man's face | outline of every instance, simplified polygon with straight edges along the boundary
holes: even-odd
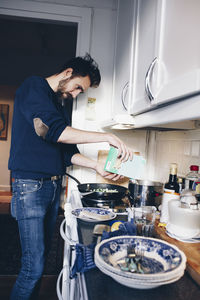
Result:
[[[85,92],[90,86],[90,81],[89,76],[81,77],[72,77],[59,81],[58,87],[56,93],[59,99],[63,100],[67,99],[71,100],[75,98],[81,93]]]

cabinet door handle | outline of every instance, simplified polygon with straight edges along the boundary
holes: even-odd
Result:
[[[152,75],[154,67],[157,61],[157,57],[155,57],[151,63],[147,71],[145,78],[145,90],[150,101],[154,100],[154,96],[151,90],[150,83],[150,82]]]
[[[125,100],[129,87],[129,82],[127,82],[124,86],[122,90],[121,97],[122,104],[125,110],[127,111],[128,109],[126,105]]]

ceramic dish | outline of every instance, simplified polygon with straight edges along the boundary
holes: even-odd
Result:
[[[132,278],[141,280],[158,281],[170,280],[171,278],[178,277],[184,270],[186,266],[186,259],[185,254],[181,251],[175,246],[161,240],[147,237],[135,236],[122,236],[118,237],[114,237],[103,241],[95,247],[95,263],[102,266],[105,269],[111,272],[127,278]],[[142,268],[148,270],[148,272],[142,273],[126,271],[122,270],[118,263],[128,256],[128,252],[131,249],[137,251],[142,249],[143,253],[143,257],[141,263]]]
[[[169,236],[182,242],[189,243],[200,243],[200,235],[198,235],[192,238],[184,238],[180,237],[175,234],[170,232],[167,230],[166,229],[166,234]]]
[[[180,238],[184,239],[188,239],[200,236],[200,229],[194,229],[184,228],[180,226],[175,225],[170,223],[168,223],[166,227],[166,229],[169,233],[173,235],[173,234]]]
[[[101,208],[89,207],[85,207],[81,208],[73,209],[71,213],[76,217],[84,221],[89,222],[99,222],[111,220],[115,218],[116,216],[117,215],[113,212],[106,209]]]
[[[167,276],[155,276],[151,277],[149,273],[147,278],[144,274],[133,273],[125,271],[120,272],[115,270],[113,272],[113,269],[111,270],[110,266],[104,265],[103,266],[102,262],[97,259],[95,259],[95,263],[98,268],[103,272],[107,272],[109,273],[108,275],[114,278],[115,276],[116,275],[125,280],[128,282],[132,282],[143,285],[148,285],[148,284],[157,286],[163,284],[167,284],[167,283],[172,281],[173,280],[178,280],[184,273],[185,267],[184,267],[176,272],[172,274],[169,273]],[[160,274],[162,273],[157,273]]]
[[[142,289],[152,289],[158,287],[162,285],[170,284],[177,281],[184,275],[184,271],[183,271],[177,276],[169,280],[154,282],[145,280],[139,280],[131,278],[124,277],[117,274],[111,272],[106,269],[102,268],[102,266],[97,264],[95,265],[105,274],[111,277],[116,281],[121,284],[131,288]]]

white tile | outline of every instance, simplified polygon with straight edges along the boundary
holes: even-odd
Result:
[[[190,151],[191,145],[190,141],[185,141],[184,144],[184,155],[188,155],[189,156],[190,155]]]
[[[191,155],[193,156],[197,156],[195,157],[199,156],[199,141],[192,141],[191,146]]]

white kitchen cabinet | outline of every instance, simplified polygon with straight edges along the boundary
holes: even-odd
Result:
[[[200,34],[199,36],[200,20],[199,16],[200,8],[200,0],[142,0],[124,1],[120,0],[119,5],[117,31],[117,38],[115,68],[113,100],[113,114],[122,113],[133,116],[154,109],[163,105],[168,105],[185,97],[192,96],[200,93]]]
[[[126,113],[128,108],[129,83],[130,75],[132,71],[131,68],[131,61],[133,57],[132,52],[132,41],[134,33],[134,13],[136,13],[135,8],[135,1],[129,0],[124,1],[118,1],[117,29],[116,34],[115,60],[114,75],[113,91],[112,106],[112,111],[113,115]]]
[[[136,18],[134,24],[135,37],[132,41],[133,46],[132,47],[133,51],[132,52],[133,57],[132,61],[130,77],[130,89],[129,100],[128,113],[133,114],[146,110],[151,109],[152,105],[153,105],[148,96],[145,89],[145,80],[148,69],[151,75],[155,62],[156,36],[158,9],[158,4],[159,0],[136,0],[135,5],[137,8]],[[150,76],[149,82],[152,81],[152,76]]]
[[[188,95],[200,91],[200,83],[199,78],[200,72],[200,38],[199,34],[200,22],[199,14],[200,10],[200,0],[159,0],[158,15],[160,15],[159,21],[157,25],[157,37],[155,55],[157,58],[157,81],[155,91],[155,102],[158,104]]]

